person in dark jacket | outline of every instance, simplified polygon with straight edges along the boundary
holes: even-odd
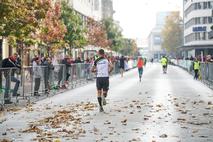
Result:
[[[43,67],[44,83],[45,89],[45,94],[49,94],[50,87],[49,82],[51,70],[52,72],[54,69],[54,67],[50,58],[48,57],[46,58],[44,58],[43,61],[42,65]]]
[[[69,73],[71,66],[71,64],[69,56],[65,56],[65,57],[62,61],[63,66],[64,64],[64,72],[66,76],[65,79],[65,83],[68,84],[69,79],[70,75],[70,71]]]
[[[120,60],[119,58],[119,64],[120,62],[119,66],[121,75],[122,78],[123,76],[123,75],[125,68],[125,60],[124,56],[121,56]]]
[[[80,57],[77,57],[77,59],[75,59],[75,63],[82,63],[82,61]]]
[[[18,54],[16,54],[16,53],[11,56],[7,58],[3,59],[2,64],[2,68],[6,68],[4,70],[4,74],[6,81],[5,88],[5,92],[4,96],[5,104],[11,104],[12,102],[11,103],[11,98],[9,94],[10,87],[11,83],[11,81],[16,83],[15,84],[13,91],[13,96],[17,96],[21,95],[17,93],[18,91],[19,86],[20,82],[15,76],[15,71],[19,70],[20,68],[21,70],[21,65],[17,63],[17,60]]]

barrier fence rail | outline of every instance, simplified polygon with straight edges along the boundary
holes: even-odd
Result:
[[[28,101],[28,102],[40,100],[52,95],[55,95],[63,92],[69,89],[75,88],[75,87],[89,82],[94,80],[95,74],[91,72],[92,64],[88,63],[80,63],[76,64],[67,65],[61,64],[49,66],[37,66],[35,67],[31,66],[23,67],[22,69],[12,68],[0,68],[1,79],[0,83],[0,102],[1,108],[3,107],[5,100],[9,100],[15,103],[19,103],[19,101],[24,100]],[[118,74],[120,71],[119,62],[113,63],[114,67],[112,74]],[[137,62],[133,60],[128,62],[129,69],[135,68]]]
[[[213,63],[200,63],[200,80],[206,84],[211,88],[213,89]],[[194,75],[193,66],[193,61],[189,60],[172,60],[172,63],[182,68],[187,71],[191,74]]]

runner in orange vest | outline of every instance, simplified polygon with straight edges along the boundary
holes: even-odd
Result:
[[[137,64],[139,76],[140,83],[141,81],[141,79],[143,72],[144,61],[143,61],[142,57],[139,57]]]

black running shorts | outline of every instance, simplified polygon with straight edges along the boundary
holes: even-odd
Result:
[[[108,91],[109,87],[109,77],[97,77],[96,82],[97,91],[98,90],[102,90],[103,88],[103,91]]]

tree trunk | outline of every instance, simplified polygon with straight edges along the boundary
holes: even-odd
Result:
[[[71,56],[72,56],[72,46],[73,45],[69,44],[69,48],[68,55]]]
[[[23,68],[24,58],[24,48],[23,50],[24,46],[24,44],[25,43],[21,42],[21,56],[20,54],[21,58],[21,66],[20,64],[21,68],[21,86],[25,87],[24,86],[23,82],[24,84],[24,76],[23,78],[24,72]],[[23,89],[24,91],[24,88]]]
[[[3,43],[3,36],[1,40],[0,38],[0,67],[2,67],[2,63],[3,57],[2,53]],[[1,72],[0,77],[0,88],[2,88],[2,73],[4,72]]]

